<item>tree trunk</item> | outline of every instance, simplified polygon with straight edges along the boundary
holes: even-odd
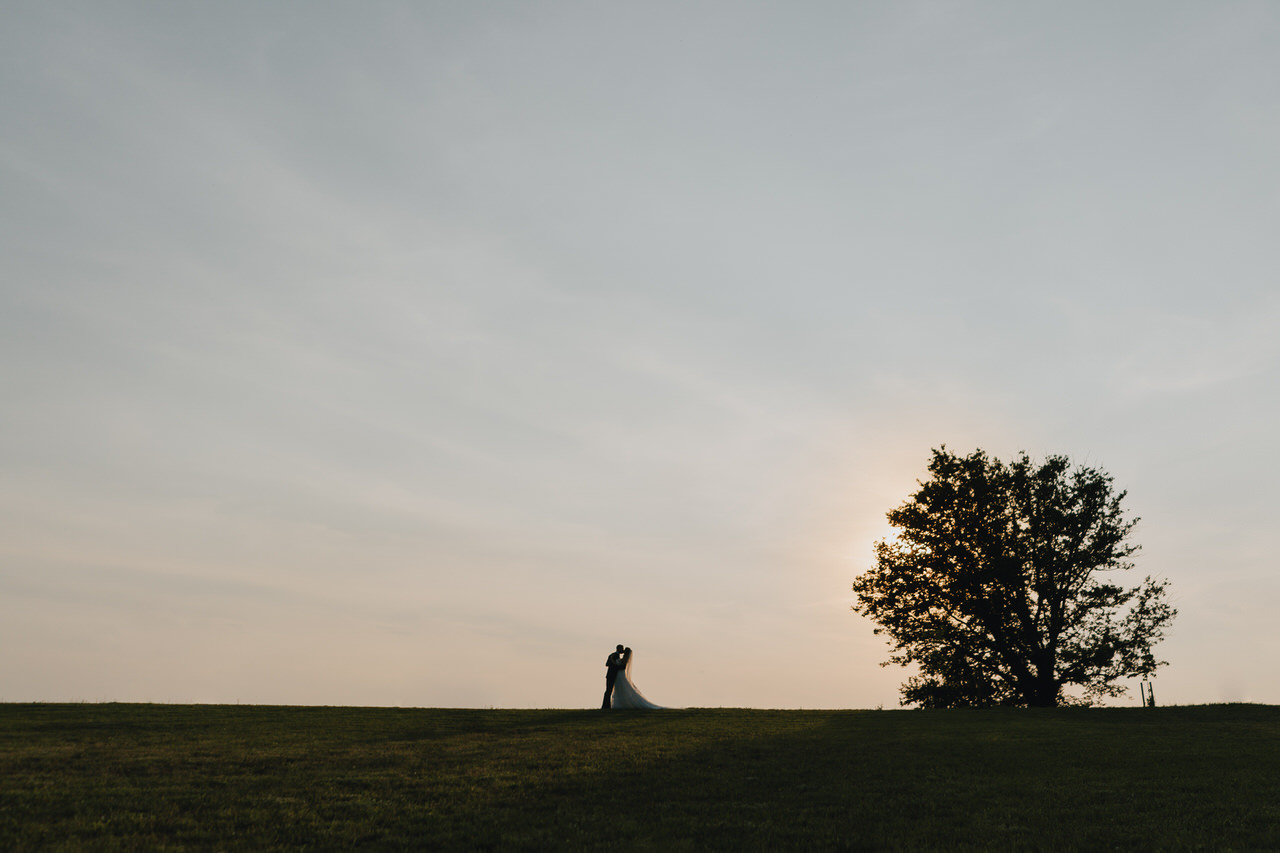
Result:
[[[1032,707],[1057,707],[1059,703],[1060,685],[1054,674],[1055,669],[1052,660],[1040,660],[1038,664],[1031,697],[1027,703]]]

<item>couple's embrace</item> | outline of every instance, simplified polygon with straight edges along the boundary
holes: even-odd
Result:
[[[606,687],[603,700],[602,709],[658,709],[662,707],[648,701],[635,687],[630,678],[630,670],[632,659],[632,650],[628,647],[618,644],[614,653],[610,654],[606,661]]]

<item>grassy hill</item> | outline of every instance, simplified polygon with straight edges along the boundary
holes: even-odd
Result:
[[[827,849],[914,850],[1280,849],[1280,707],[1240,705],[1156,708],[957,711],[774,711],[721,709],[648,712],[399,709],[230,706],[0,704],[0,849],[554,849]]]

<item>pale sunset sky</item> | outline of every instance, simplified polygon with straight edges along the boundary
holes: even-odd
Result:
[[[7,0],[0,20],[0,701],[123,701],[574,708],[599,705],[606,656],[618,642],[635,648],[635,685],[664,706],[895,708],[904,670],[879,668],[887,647],[854,612],[851,585],[938,446],[999,456],[1063,454],[1112,474],[1138,524],[1135,584],[1148,574],[1167,580],[1179,616],[1160,645],[1159,703],[1280,702],[1280,487],[1280,4],[1268,2],[247,2]]]

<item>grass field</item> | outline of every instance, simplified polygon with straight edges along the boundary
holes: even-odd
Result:
[[[809,711],[701,710],[638,712],[63,704],[0,705],[0,849],[147,849],[648,849],[1087,850],[1120,849],[1280,850],[1280,707],[1240,705],[1157,708],[957,711]]]

